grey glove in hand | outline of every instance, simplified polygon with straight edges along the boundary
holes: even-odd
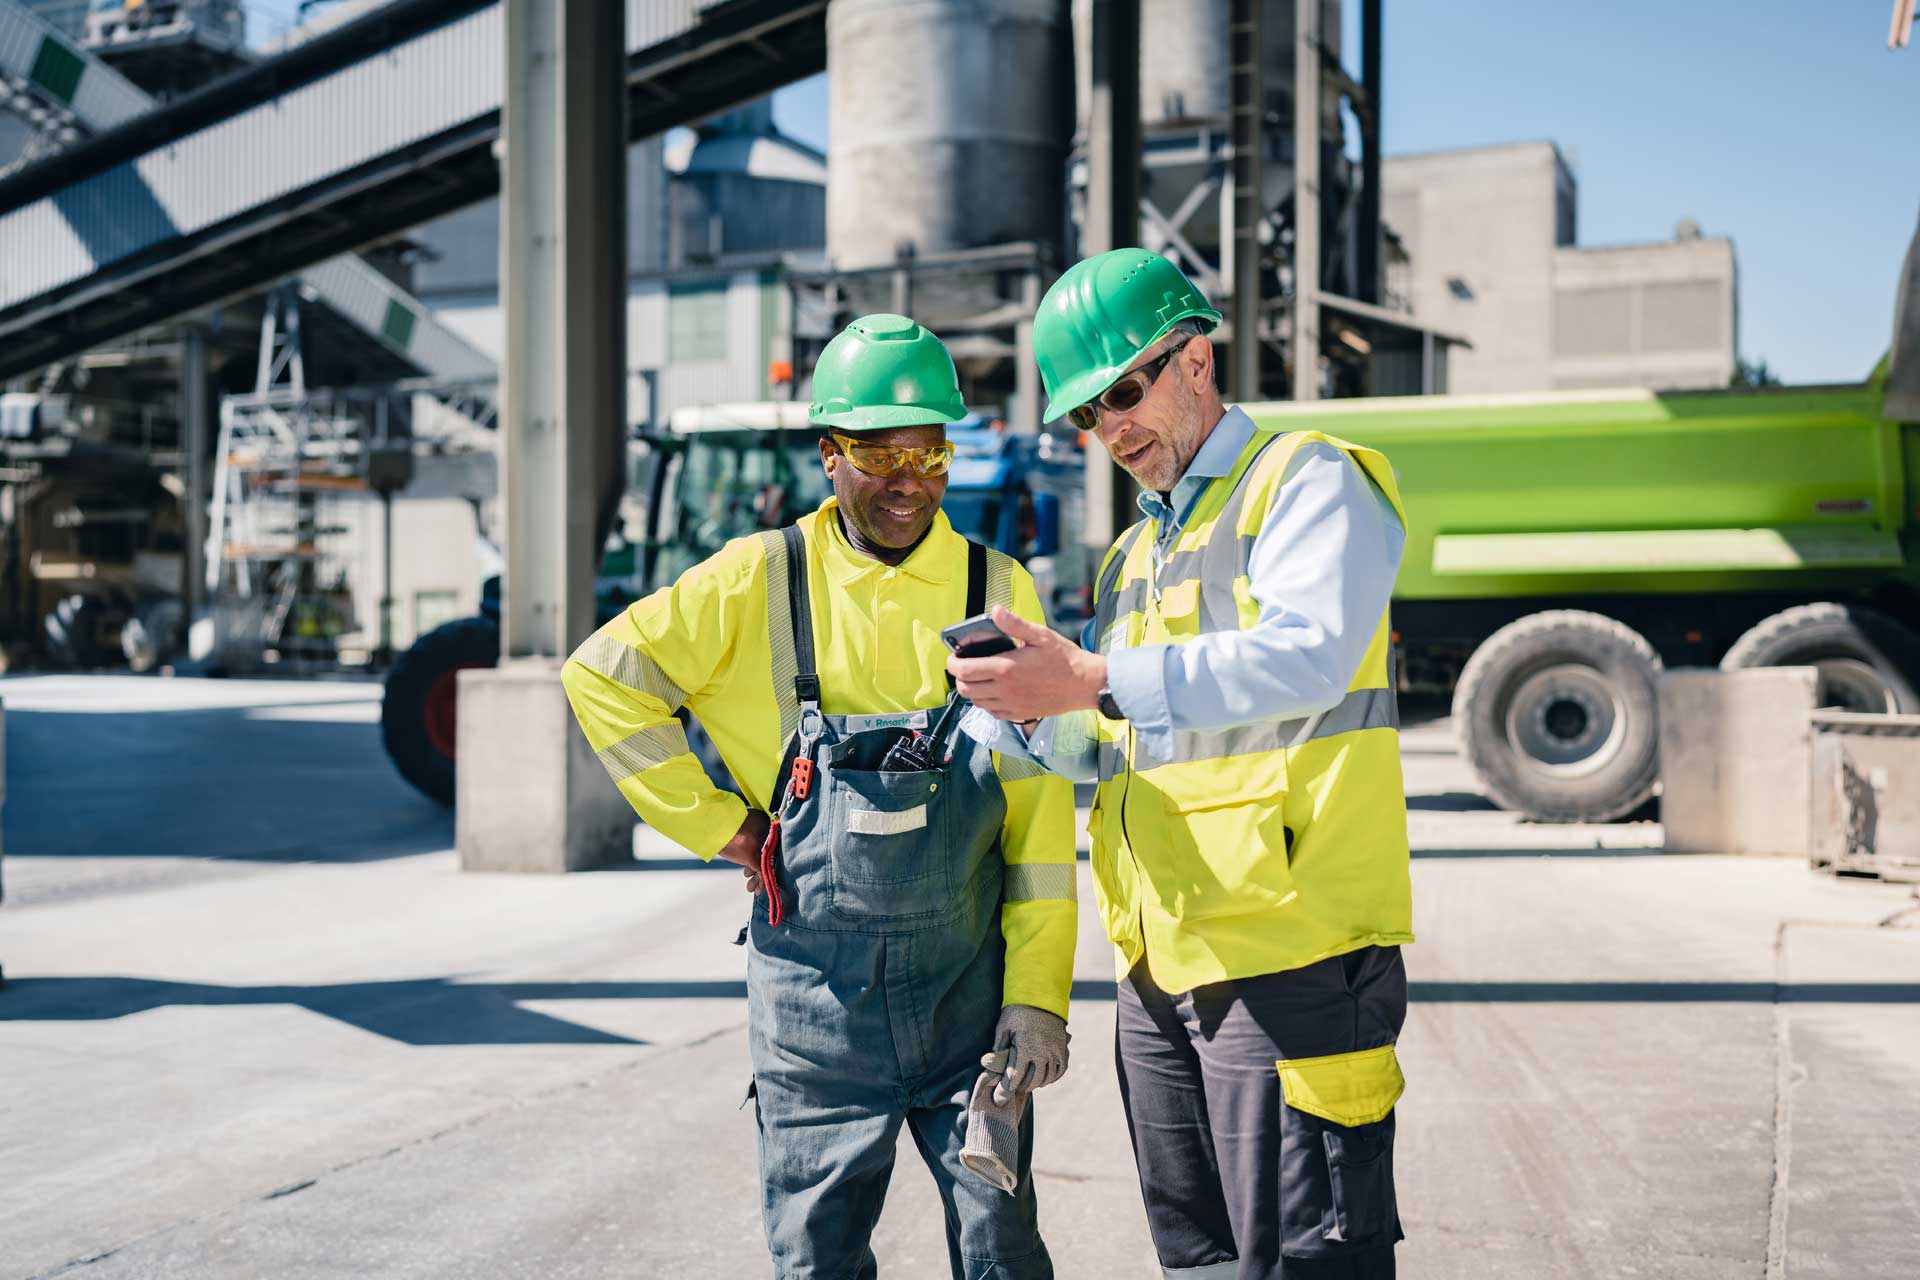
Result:
[[[994,1087],[994,1102],[1003,1106],[1015,1092],[1029,1092],[1053,1083],[1063,1076],[1068,1066],[1070,1035],[1064,1020],[1048,1011],[1025,1005],[1010,1005],[1003,1008],[996,1026],[994,1044],[996,1052],[983,1055],[982,1066],[992,1070],[999,1050],[1007,1050],[1005,1070]]]

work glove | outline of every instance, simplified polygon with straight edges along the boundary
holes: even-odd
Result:
[[[1004,1007],[995,1026],[994,1051],[982,1056],[982,1068],[991,1069],[997,1065],[998,1051],[1006,1050],[1005,1068],[995,1084],[993,1096],[996,1104],[1004,1106],[1013,1094],[1030,1092],[1055,1082],[1063,1076],[1068,1066],[1070,1036],[1064,1018],[1033,1006],[1015,1004]]]
[[[1016,1091],[1005,1104],[994,1102],[994,1085],[1003,1078],[1009,1050],[999,1049],[982,1057],[983,1070],[970,1093],[965,1144],[959,1158],[964,1168],[1012,1196],[1017,1193],[1020,1163],[1020,1125],[1030,1094]]]

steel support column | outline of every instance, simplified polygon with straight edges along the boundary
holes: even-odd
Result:
[[[1037,311],[1042,293],[1038,270],[1029,270],[1022,279],[1021,302],[1027,316],[1015,323],[1016,377],[1012,419],[1008,426],[1016,433],[1035,434],[1041,430],[1042,397],[1039,376],[1033,348],[1033,317]]]
[[[207,333],[199,322],[183,325],[180,336],[181,440],[184,456],[183,534],[184,581],[182,605],[182,628],[190,628],[208,602],[208,514],[211,495],[211,430]]]
[[[1361,7],[1363,104],[1359,113],[1362,137],[1362,187],[1357,224],[1357,267],[1359,300],[1378,305],[1384,296],[1381,231],[1381,167],[1383,114],[1381,108],[1383,88],[1382,63],[1382,0],[1362,0]]]
[[[625,431],[626,146],[623,7],[590,0],[507,0],[507,92],[503,126],[501,276],[507,334],[502,389],[503,657],[564,657],[593,630],[600,498]]]
[[[1262,398],[1261,378],[1262,254],[1258,232],[1263,213],[1264,77],[1261,61],[1263,0],[1232,0],[1230,22],[1230,109],[1232,220],[1232,262],[1231,273],[1233,338],[1230,354],[1228,395],[1237,402],[1253,402]]]
[[[1295,0],[1294,132],[1295,150],[1293,277],[1292,387],[1294,400],[1318,399],[1320,339],[1319,307],[1321,242],[1320,138],[1320,0]]]
[[[558,872],[629,858],[633,813],[606,776],[570,713],[560,678],[561,661],[595,628],[594,578],[620,480],[626,425],[626,114],[624,5],[597,0],[504,0],[506,91],[503,113],[501,284],[506,336],[501,395],[500,485],[504,551],[501,667],[460,673],[456,742],[456,841],[464,869]]]
[[[1093,0],[1091,18],[1091,87],[1087,142],[1088,184],[1081,250],[1085,257],[1138,243],[1141,138],[1139,90],[1140,46],[1140,0]],[[1088,441],[1086,452],[1086,544],[1103,553],[1137,517],[1132,479],[1119,469],[1096,441]]]

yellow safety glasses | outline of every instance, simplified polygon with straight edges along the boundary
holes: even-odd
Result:
[[[873,443],[830,432],[830,437],[843,454],[862,472],[877,477],[891,476],[910,463],[920,476],[935,476],[943,474],[948,470],[955,455],[954,444],[944,441],[936,445],[910,448]]]

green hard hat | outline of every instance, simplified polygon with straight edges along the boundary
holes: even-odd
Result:
[[[1220,322],[1221,316],[1177,266],[1160,254],[1137,248],[1124,248],[1083,259],[1068,269],[1050,288],[1041,303],[1032,331],[1035,355],[1049,400],[1043,419],[1049,423],[1099,396],[1179,321],[1196,318],[1205,321],[1203,332]]]
[[[940,339],[906,315],[882,313],[858,317],[828,343],[814,369],[809,421],[851,432],[875,431],[896,427],[952,423],[967,415],[953,363]]]

